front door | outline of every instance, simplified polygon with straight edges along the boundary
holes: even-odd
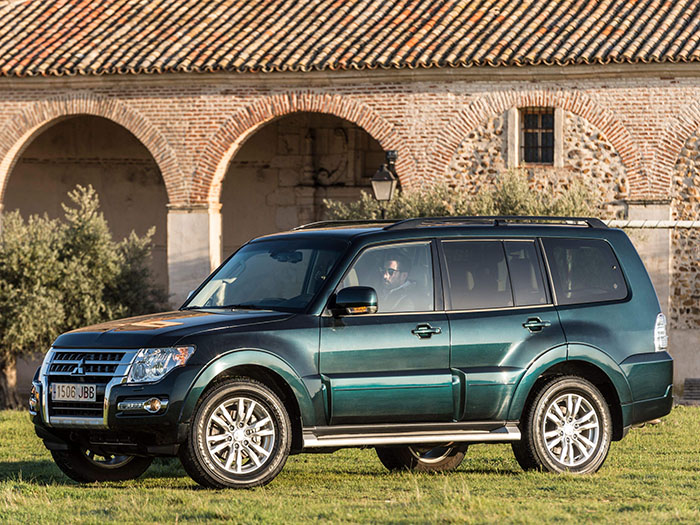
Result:
[[[351,424],[436,421],[451,421],[453,417],[453,397],[452,378],[449,365],[449,326],[446,314],[435,312],[433,248],[428,241],[373,246],[361,253],[337,290],[350,286],[372,286],[378,293],[378,312],[374,314],[322,318],[320,369],[327,391],[328,409],[331,424]]]

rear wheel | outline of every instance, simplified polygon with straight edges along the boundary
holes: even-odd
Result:
[[[187,473],[201,485],[212,488],[248,488],[267,484],[281,471],[289,454],[291,443],[291,424],[284,406],[277,395],[265,385],[249,378],[236,378],[205,394],[193,418],[187,443],[180,447],[180,458]]]
[[[606,458],[609,450],[612,432],[612,425],[610,413],[606,400],[597,388],[587,380],[574,376],[556,377],[542,385],[521,421],[522,439],[512,445],[517,460],[524,469],[538,469],[553,472],[567,472],[583,474],[596,472],[602,465]]]
[[[453,470],[459,466],[463,460],[468,445],[449,443],[444,445],[421,445],[377,447],[376,452],[383,465],[390,470],[409,470],[423,472],[433,472]]]
[[[75,448],[66,451],[58,450],[51,451],[54,460],[59,468],[70,478],[81,483],[87,483],[99,481],[123,481],[137,478],[145,472],[153,461],[152,457],[124,456],[98,452],[87,448]]]

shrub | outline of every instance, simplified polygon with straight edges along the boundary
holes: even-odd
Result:
[[[399,191],[386,208],[386,217],[392,219],[435,216],[517,215],[563,216],[594,216],[598,213],[599,201],[584,184],[575,180],[555,195],[545,191],[536,191],[531,188],[525,175],[517,171],[512,171],[503,175],[491,189],[483,191],[475,195],[469,194],[462,186],[434,185],[413,190]],[[362,191],[361,199],[348,203],[326,199],[324,200],[329,220],[368,220],[379,219],[383,213],[380,203],[367,193]]]
[[[60,332],[119,317],[156,311],[166,307],[167,293],[152,282],[152,277],[146,265],[150,254],[153,229],[141,238],[134,233],[119,243],[113,241],[107,223],[99,209],[99,199],[93,187],[78,187],[67,194],[72,204],[63,206],[65,220],[50,219],[46,216],[30,216],[25,222],[17,211],[4,214],[0,237],[0,406],[15,407],[19,405],[16,393],[16,359],[20,356],[43,352]]]

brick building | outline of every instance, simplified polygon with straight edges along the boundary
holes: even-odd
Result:
[[[77,183],[91,183],[100,193],[106,216],[116,236],[157,226],[153,267],[176,303],[226,255],[250,237],[322,218],[324,197],[355,199],[383,159],[383,150],[397,149],[400,184],[409,189],[443,180],[463,182],[471,192],[493,183],[504,170],[522,167],[534,185],[555,190],[572,177],[584,180],[604,201],[601,214],[607,217],[700,220],[700,1],[686,0],[662,3],[619,0],[531,0],[417,1],[243,0],[101,0],[0,1],[0,202],[3,209],[58,214],[66,193]],[[700,376],[700,359],[694,354],[700,340],[700,279],[698,269],[700,233],[694,229],[631,232],[648,265],[671,325],[671,343],[677,362],[677,379]]]

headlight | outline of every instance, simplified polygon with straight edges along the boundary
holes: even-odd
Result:
[[[194,353],[194,347],[190,346],[179,346],[181,347],[159,348],[144,348],[139,350],[132,364],[128,377],[127,382],[134,383],[154,382],[159,380],[165,376],[168,372],[177,367],[185,365],[190,356]]]

